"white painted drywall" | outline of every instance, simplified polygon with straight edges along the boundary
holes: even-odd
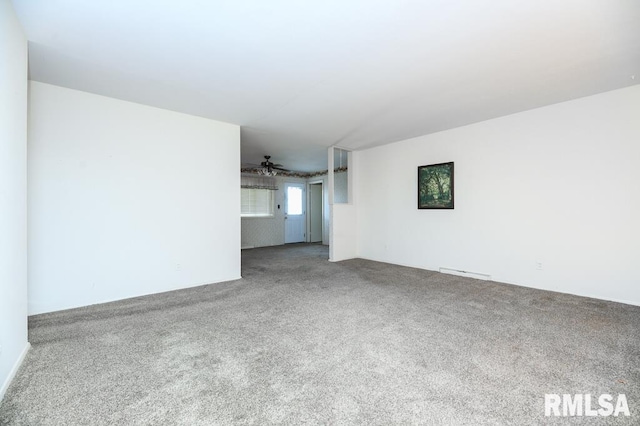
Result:
[[[29,313],[34,314],[240,278],[240,134],[238,126],[36,82],[31,82],[29,113]]]
[[[358,256],[358,229],[357,225],[358,215],[358,206],[357,202],[358,196],[353,190],[356,186],[357,179],[355,171],[358,167],[358,160],[359,152],[348,152],[348,160],[349,168],[347,172],[346,184],[340,185],[336,185],[336,177],[340,175],[344,178],[344,173],[334,173],[334,156],[332,152],[333,148],[329,148],[329,173],[328,177],[329,189],[330,211],[330,227],[329,260],[333,262],[345,260],[354,258]],[[340,192],[347,188],[347,197],[341,197]],[[335,201],[342,198],[347,199],[348,203],[340,203]]]
[[[496,281],[640,305],[640,222],[638,218],[640,208],[640,85],[529,111],[367,150],[361,152],[358,171],[358,249],[360,257],[433,270],[446,267],[490,275]],[[449,161],[455,161],[455,210],[417,210],[417,166]],[[542,262],[542,270],[536,270],[536,262]]]
[[[335,262],[350,259],[357,257],[357,244],[358,240],[357,235],[357,211],[355,205],[351,204],[333,204],[331,207],[330,230],[330,249],[329,260]]]
[[[0,0],[0,400],[1,400],[28,347],[27,338],[27,42],[10,1]]]

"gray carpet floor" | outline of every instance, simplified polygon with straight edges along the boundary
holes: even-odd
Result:
[[[0,407],[0,425],[79,425],[346,424],[471,424],[640,424],[640,307],[613,303],[362,260],[329,263],[327,248],[319,245],[296,245],[244,251],[241,280],[30,317],[29,324],[30,351]],[[545,393],[626,394],[632,417],[551,418],[543,416]]]

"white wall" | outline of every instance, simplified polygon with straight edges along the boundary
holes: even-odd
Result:
[[[240,278],[240,177],[238,171],[240,160],[240,134],[238,126],[31,81],[28,161],[29,169],[29,313],[34,314]]]
[[[334,148],[329,148],[328,154],[329,172],[328,176],[330,208],[330,229],[329,260],[335,262],[354,258],[358,256],[358,206],[357,202],[358,196],[354,191],[359,161],[358,162],[359,152],[348,152],[348,161],[349,167],[346,174],[334,172]]]
[[[351,204],[334,204],[331,206],[330,233],[330,247],[329,260],[335,262],[354,258],[358,256],[357,247],[358,241],[357,230],[357,211],[355,205]]]
[[[10,1],[0,0],[0,401],[28,348],[27,337],[27,155],[27,42]]]
[[[640,222],[638,218],[640,210],[640,85],[500,118],[360,152],[358,196],[358,250],[361,257],[433,270],[445,267],[492,275],[492,280],[640,305]],[[455,210],[418,210],[416,190],[418,165],[455,161]],[[542,270],[536,270],[536,262],[542,262]]]

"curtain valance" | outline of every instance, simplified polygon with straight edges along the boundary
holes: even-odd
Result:
[[[278,189],[276,180],[274,177],[254,175],[241,175],[241,187],[246,188],[261,189],[276,190]]]

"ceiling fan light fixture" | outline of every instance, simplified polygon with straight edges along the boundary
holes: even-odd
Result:
[[[268,167],[263,167],[265,168],[257,169],[257,173],[260,175],[267,176],[275,176],[277,175],[277,171],[272,169]]]

